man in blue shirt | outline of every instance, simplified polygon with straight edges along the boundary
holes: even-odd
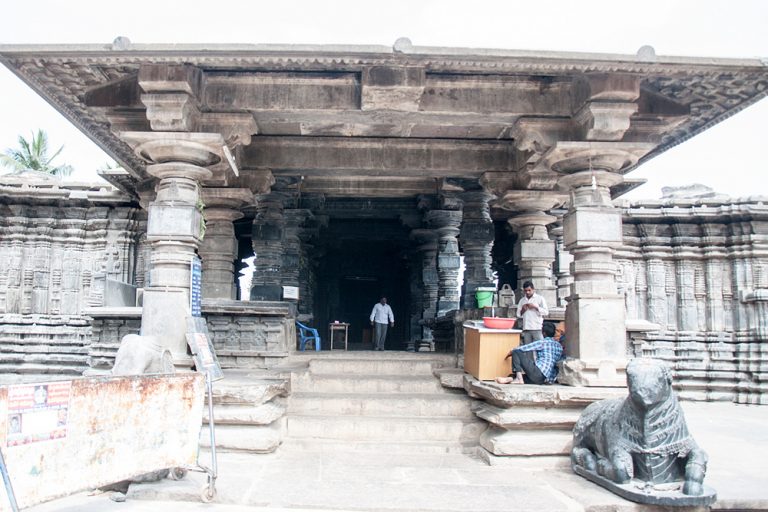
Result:
[[[557,363],[563,356],[563,349],[559,342],[555,341],[552,337],[555,333],[555,327],[550,323],[545,323],[542,328],[545,339],[534,341],[512,350],[504,359],[512,357],[512,369],[515,377],[497,377],[496,382],[503,384],[517,384],[530,383],[535,384],[554,383],[558,373]]]

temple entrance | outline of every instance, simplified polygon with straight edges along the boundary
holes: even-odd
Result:
[[[381,296],[386,296],[395,316],[395,327],[388,331],[386,350],[405,350],[409,336],[409,317],[410,303],[408,273],[403,245],[408,243],[404,230],[398,224],[387,222],[378,222],[376,226],[367,223],[371,233],[388,233],[395,235],[386,240],[350,237],[357,230],[348,228],[360,222],[335,221],[329,227],[332,236],[323,236],[325,253],[317,270],[317,277],[315,323],[322,333],[323,349],[329,349],[328,324],[334,321],[349,323],[349,350],[372,350],[372,335],[369,320],[371,310]]]

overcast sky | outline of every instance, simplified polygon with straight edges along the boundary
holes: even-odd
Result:
[[[40,0],[4,2],[0,44],[108,43],[118,36],[125,36],[135,43],[248,43],[367,44],[392,45],[398,37],[409,37],[414,45],[619,53],[634,54],[641,45],[652,45],[658,55],[766,58],[768,64],[768,0],[695,1],[647,0],[642,2],[571,0],[448,1],[388,0],[259,2],[254,0],[218,2],[147,0],[111,2]],[[768,186],[761,178],[768,167],[761,157],[766,141],[764,125],[768,119],[768,100],[759,103],[643,165],[630,176],[648,179],[648,183],[626,197],[658,198],[662,186],[698,182],[734,196],[768,194]],[[77,179],[95,179],[95,170],[111,159],[6,69],[0,65],[0,150],[16,146],[17,135],[45,128],[54,146],[66,146],[58,162],[75,165]]]

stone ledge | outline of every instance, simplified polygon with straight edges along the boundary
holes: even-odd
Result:
[[[285,397],[289,395],[290,391],[290,384],[288,379],[272,379],[250,380],[246,383],[233,380],[226,379],[218,383],[213,388],[214,404],[249,404],[258,405],[266,403],[278,396]]]
[[[506,408],[523,406],[556,407],[583,407],[595,401],[611,398],[626,398],[626,388],[611,388],[577,387],[558,385],[534,385],[498,384],[492,381],[479,381],[466,373],[464,377],[464,389],[473,397],[482,399],[501,408]]]
[[[446,388],[453,389],[464,389],[464,379],[465,371],[460,368],[438,368],[433,371],[433,373],[439,380],[441,385]]]
[[[501,408],[484,402],[475,401],[472,405],[472,411],[480,418],[496,426],[506,429],[571,429],[583,411],[581,407],[564,408],[530,407]]]
[[[218,299],[204,299],[202,302],[202,310],[206,316],[213,315],[248,315],[269,316],[286,317],[290,315],[290,304],[285,302],[251,301],[242,301]]]

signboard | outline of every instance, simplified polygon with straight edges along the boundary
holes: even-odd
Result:
[[[201,317],[202,315],[201,309],[202,303],[202,267],[200,257],[194,256],[191,261],[190,278],[190,305],[191,315],[194,317]]]
[[[223,373],[216,356],[212,341],[209,336],[206,322],[204,318],[198,317],[190,317],[187,322],[188,332],[186,335],[187,343],[192,353],[197,371],[207,374],[211,382],[219,380],[223,378]]]
[[[283,299],[294,299],[299,300],[299,287],[291,286],[283,286]]]
[[[0,445],[18,507],[23,510],[37,504],[166,468],[196,466],[204,403],[205,379],[197,372],[173,375],[149,375],[118,377],[92,377],[27,385],[0,386]],[[0,512],[11,510],[7,496],[0,492]],[[20,417],[20,425],[14,422],[13,417]]]
[[[7,431],[6,446],[13,446],[51,440],[66,437],[68,413],[70,399],[71,381],[35,384],[31,385],[16,385],[8,387]]]

